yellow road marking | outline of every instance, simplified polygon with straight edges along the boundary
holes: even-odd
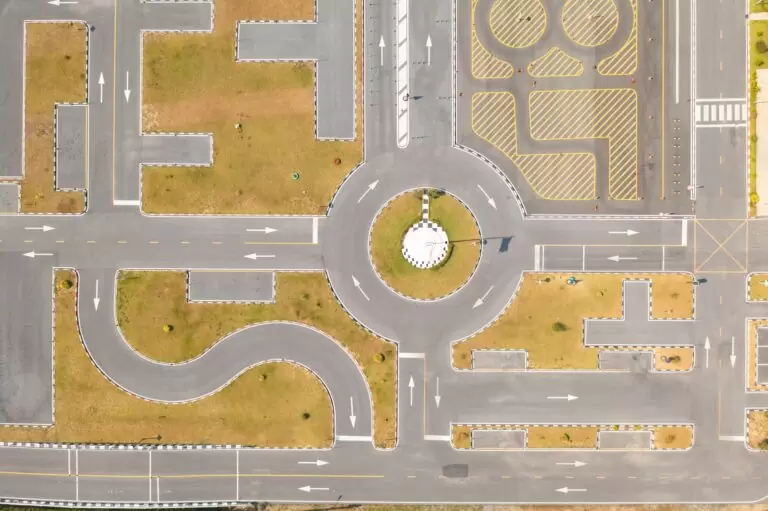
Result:
[[[584,70],[582,61],[569,55],[561,49],[557,47],[552,47],[543,55],[529,64],[527,69],[530,75],[537,78],[573,77],[582,75]]]
[[[619,13],[614,0],[567,0],[563,8],[561,20],[562,26],[568,38],[578,45],[588,47],[595,47],[607,43],[619,27]]]
[[[637,68],[638,54],[638,0],[630,0],[633,16],[633,25],[629,36],[620,49],[615,53],[601,60],[598,64],[598,72],[605,76],[629,76],[636,72]]]
[[[482,45],[477,34],[475,26],[475,11],[477,0],[473,0],[471,7],[471,33],[472,37],[471,52],[471,72],[473,77],[479,79],[500,79],[513,77],[515,70],[513,65],[496,57]]]
[[[743,226],[746,230],[747,220],[742,221],[727,237],[724,241],[720,242],[712,233],[703,226],[701,222],[697,220],[696,225],[702,230],[718,245],[702,263],[698,265],[697,271],[701,271],[701,268],[719,252],[721,251],[727,255],[743,271],[735,273],[741,273],[746,272],[746,267],[739,262],[724,246],[740,231]]]
[[[542,37],[547,24],[547,12],[540,0],[495,0],[489,14],[489,23],[491,31],[498,41],[511,48],[524,48],[532,46]]]

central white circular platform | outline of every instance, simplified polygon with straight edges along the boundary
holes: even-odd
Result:
[[[410,227],[403,238],[402,247],[402,253],[406,260],[416,267],[422,269],[428,269],[438,264],[446,257],[448,249],[448,235],[442,227],[436,223],[427,220],[423,220]]]

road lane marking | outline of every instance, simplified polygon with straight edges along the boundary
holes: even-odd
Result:
[[[140,206],[141,204],[140,200],[125,200],[113,199],[113,205],[118,206]],[[114,194],[114,189],[113,192]]]
[[[427,441],[451,441],[451,436],[449,435],[434,435],[426,434],[428,435],[424,435],[424,440]]]
[[[335,440],[342,442],[372,442],[372,436],[353,435],[337,435]]]
[[[426,354],[422,353],[406,352],[402,352],[397,356],[401,359],[424,359]]]
[[[680,43],[680,17],[679,0],[675,0],[675,104],[679,103],[679,67],[680,55],[679,57],[680,49],[679,50]]]
[[[319,220],[317,217],[313,217],[312,234],[312,244],[317,244],[318,242],[318,228]]]
[[[683,247],[687,246],[688,236],[688,221],[687,219],[683,219],[682,224],[681,245]]]

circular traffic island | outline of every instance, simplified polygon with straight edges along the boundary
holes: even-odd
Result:
[[[472,275],[480,258],[481,249],[480,232],[474,216],[457,198],[443,191],[431,189],[408,191],[396,197],[386,204],[373,223],[370,234],[370,248],[372,263],[381,280],[399,294],[415,299],[432,300],[447,296],[462,287]]]

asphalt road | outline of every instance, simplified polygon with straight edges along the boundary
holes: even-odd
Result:
[[[210,30],[213,11],[210,3],[89,0],[59,5],[27,0],[0,0],[0,61],[7,72],[0,81],[0,176],[21,175],[23,20],[77,19],[90,23],[88,213],[83,216],[0,216],[0,308],[0,422],[49,424],[53,417],[51,386],[51,269],[75,267],[80,275],[78,314],[85,348],[104,375],[126,391],[150,400],[177,402],[197,399],[221,388],[247,368],[267,360],[291,360],[307,366],[323,380],[333,399],[336,442],[331,450],[261,450],[235,446],[175,446],[5,445],[0,448],[0,501],[66,506],[74,502],[146,505],[252,502],[481,502],[485,503],[746,502],[765,498],[765,457],[745,449],[745,407],[768,407],[767,395],[745,392],[745,318],[768,314],[768,306],[745,303],[745,272],[768,269],[760,239],[767,235],[762,220],[745,222],[746,128],[697,128],[691,114],[697,99],[742,98],[746,89],[744,11],[732,5],[665,0],[639,3],[638,126],[639,201],[610,201],[605,192],[606,145],[585,141],[552,142],[551,151],[589,150],[597,155],[599,196],[589,201],[547,201],[536,196],[511,162],[472,133],[470,101],[473,92],[507,90],[518,96],[519,116],[527,115],[527,96],[535,86],[528,79],[478,80],[470,76],[470,2],[435,0],[410,2],[408,17],[398,18],[398,3],[365,2],[364,52],[365,162],[341,185],[325,217],[146,216],[139,211],[141,165],[173,160],[204,165],[211,146],[207,136],[153,137],[140,133],[141,30]],[[202,356],[183,365],[159,365],[134,353],[114,324],[115,271],[122,268],[324,270],[337,297],[355,319],[379,335],[398,343],[398,445],[389,452],[372,447],[370,392],[353,359],[334,341],[302,325],[275,323],[251,327],[227,336]],[[707,283],[696,288],[696,320],[649,325],[642,296],[628,296],[625,323],[587,327],[587,343],[604,344],[609,337],[631,345],[635,329],[660,345],[693,344],[697,366],[685,375],[644,372],[507,372],[455,371],[450,363],[451,344],[487,326],[509,305],[524,271],[709,271]],[[423,186],[441,188],[463,200],[477,218],[483,240],[481,260],[474,275],[460,291],[438,302],[417,302],[398,296],[379,279],[368,258],[368,232],[379,210],[396,194]],[[451,422],[582,423],[692,423],[695,428],[695,446],[686,452],[460,452],[448,444]],[[552,22],[534,49],[512,50],[496,42],[488,27],[491,0],[477,2],[478,37],[496,56],[523,64],[559,44],[585,62],[584,76],[553,82],[570,88],[628,87],[627,78],[589,73],[590,65],[619,48],[631,29],[628,0],[616,3],[622,16],[615,35],[601,48],[578,47]],[[352,32],[349,10],[327,17],[327,2],[319,2],[318,25],[274,31],[296,42],[314,37],[333,38],[301,58],[321,58],[317,69],[349,85],[349,58],[322,58]],[[343,133],[357,115],[324,78],[318,89],[317,134]],[[519,123],[520,146],[535,151],[547,144],[532,139],[524,123]],[[103,104],[93,94],[101,72],[107,77]],[[240,36],[253,47],[263,34],[246,32]],[[102,300],[98,311],[90,305],[97,286]],[[730,264],[724,250],[738,266],[733,274],[718,265]],[[579,396],[573,401],[548,399],[568,394]],[[397,146],[406,125],[407,148]],[[410,78],[398,86],[405,64]],[[352,425],[350,400],[358,418]],[[555,1],[543,4],[556,13]]]

